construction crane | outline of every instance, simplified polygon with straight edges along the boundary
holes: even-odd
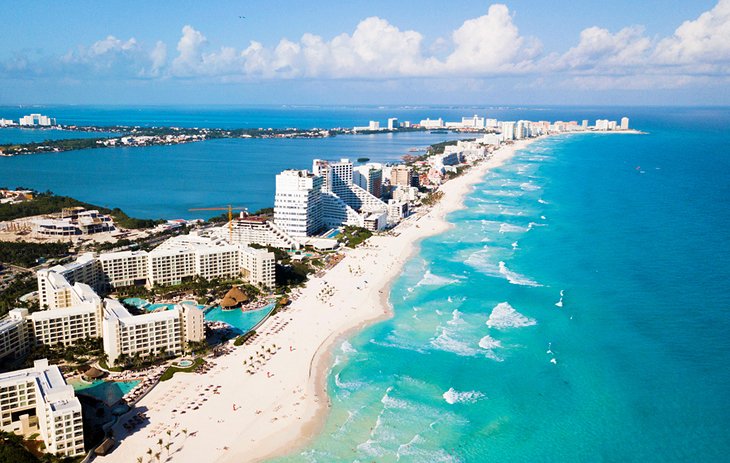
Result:
[[[247,213],[248,209],[246,207],[242,207],[228,205],[224,207],[196,208],[192,208],[188,211],[223,211],[227,210],[228,212],[229,243],[233,242],[232,236],[233,230],[232,213],[233,209],[240,210]]]

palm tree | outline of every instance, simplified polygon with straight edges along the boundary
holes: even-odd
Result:
[[[182,431],[182,432],[184,435],[186,439],[188,435],[188,430],[187,428],[183,428]]]
[[[163,439],[161,438],[158,439],[158,445],[160,446],[160,450],[162,448],[163,444]]]
[[[171,436],[172,431],[169,428],[166,432],[166,433],[169,439]]]
[[[169,441],[168,443],[164,445],[166,446],[164,446],[167,452],[167,457],[169,457],[170,450],[171,444]]]
[[[154,454],[155,457],[158,462],[159,463],[161,455],[161,452],[158,452]]]
[[[143,463],[143,457],[139,456],[141,457],[137,457],[136,461],[138,462],[136,463]]]

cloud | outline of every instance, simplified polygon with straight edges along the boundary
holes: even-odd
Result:
[[[226,48],[216,52],[204,53],[208,42],[203,34],[186,24],[177,47],[179,55],[173,60],[173,74],[183,76],[225,74],[236,74],[249,78],[293,78],[297,77],[339,79],[347,78],[380,79],[411,77],[437,77],[446,75],[479,76],[520,72],[529,67],[530,60],[540,53],[539,41],[521,37],[507,7],[503,5],[492,5],[486,15],[465,21],[452,35],[451,42],[439,38],[435,45],[446,57],[442,59],[424,54],[423,34],[413,30],[401,30],[383,18],[369,17],[361,21],[351,34],[343,33],[329,40],[311,33],[306,33],[296,42],[284,38],[273,48],[254,40],[241,52]]]
[[[509,10],[505,5],[495,4],[490,7],[486,15],[465,21],[462,26],[453,32],[452,37],[455,48],[445,61],[444,67],[448,72],[469,75],[511,73],[530,67],[532,59],[539,55],[541,48],[540,42],[535,39],[526,39],[520,36],[518,29],[513,22]]]
[[[158,42],[152,50],[148,50],[133,37],[125,40],[110,35],[86,47],[79,47],[58,58],[38,57],[32,61],[28,60],[16,62],[33,69],[36,76],[48,76],[65,77],[73,79],[83,79],[89,76],[97,76],[119,78],[149,78],[158,76],[166,61],[166,45],[162,42]]]
[[[87,79],[97,76],[113,79],[179,79],[227,82],[280,80],[285,79],[373,81],[383,83],[406,79],[424,86],[431,80],[447,88],[447,83],[458,82],[461,89],[466,81],[475,89],[495,78],[527,77],[518,86],[529,80],[547,85],[610,88],[672,88],[726,81],[730,70],[730,0],[719,0],[715,7],[682,24],[668,37],[648,37],[643,26],[635,25],[612,31],[597,25],[584,29],[576,39],[576,44],[564,52],[544,54],[540,40],[520,34],[513,12],[503,4],[492,4],[483,15],[466,20],[449,34],[428,41],[420,31],[402,29],[381,17],[373,16],[361,20],[353,31],[328,38],[309,32],[294,40],[283,38],[270,46],[253,39],[248,45],[230,44],[213,46],[207,36],[192,25],[184,25],[174,50],[168,54],[168,45],[160,41],[152,45],[141,43],[133,37],[125,40],[110,35],[86,47],[79,47],[58,58],[18,53],[0,64],[0,75],[15,77],[65,77]]]
[[[656,48],[653,58],[658,64],[674,65],[727,63],[730,58],[730,0],[720,0],[716,6],[709,11],[703,13],[695,20],[686,21],[676,29],[673,35],[660,41]]]
[[[590,70],[604,72],[616,72],[629,67],[634,67],[645,64],[652,45],[651,40],[643,36],[644,28],[640,26],[630,26],[622,29],[614,34],[606,29],[595,27],[591,27],[583,30],[580,35],[579,43],[570,49],[553,64],[553,70],[566,70],[579,71]]]

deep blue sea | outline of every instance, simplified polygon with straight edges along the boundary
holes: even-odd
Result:
[[[327,383],[332,405],[323,432],[306,448],[277,462],[532,462],[645,462],[726,461],[730,450],[730,256],[728,252],[730,180],[730,110],[713,108],[270,108],[255,115],[255,109],[156,109],[138,110],[63,107],[47,113],[65,123],[130,123],[245,126],[249,116],[252,126],[351,126],[391,114],[404,119],[442,116],[452,119],[475,112],[505,119],[575,119],[626,116],[647,135],[574,135],[541,140],[486,176],[465,201],[467,208],[448,216],[455,228],[424,241],[391,290],[395,317],[366,329],[340,345]],[[274,174],[285,167],[307,167],[312,158],[370,157],[374,160],[396,159],[412,146],[423,146],[445,136],[400,134],[311,140],[227,140],[168,147],[87,151],[0,159],[0,184],[24,184],[122,208],[135,215],[147,217],[184,216],[188,207],[244,202],[255,206],[272,204]]]

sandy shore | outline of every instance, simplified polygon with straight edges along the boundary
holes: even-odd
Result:
[[[345,258],[321,278],[312,278],[289,308],[269,319],[259,332],[263,334],[254,344],[236,348],[229,354],[212,361],[217,365],[207,374],[179,374],[159,385],[139,403],[134,413],[145,412],[149,420],[129,433],[122,426],[126,418],[115,426],[115,436],[122,436],[119,447],[109,455],[96,460],[106,462],[129,462],[141,457],[150,462],[147,450],[160,454],[163,461],[236,463],[261,460],[295,451],[305,445],[322,427],[330,405],[326,391],[326,378],[332,363],[332,350],[353,332],[391,315],[391,308],[387,299],[391,283],[399,275],[404,264],[414,253],[421,239],[443,232],[450,226],[445,219],[446,214],[463,207],[463,198],[488,170],[500,165],[534,140],[520,141],[495,151],[490,159],[441,187],[445,197],[427,213],[412,216],[396,227],[390,235],[375,236],[360,248],[346,251]],[[246,372],[253,362],[257,371],[253,374]]]

